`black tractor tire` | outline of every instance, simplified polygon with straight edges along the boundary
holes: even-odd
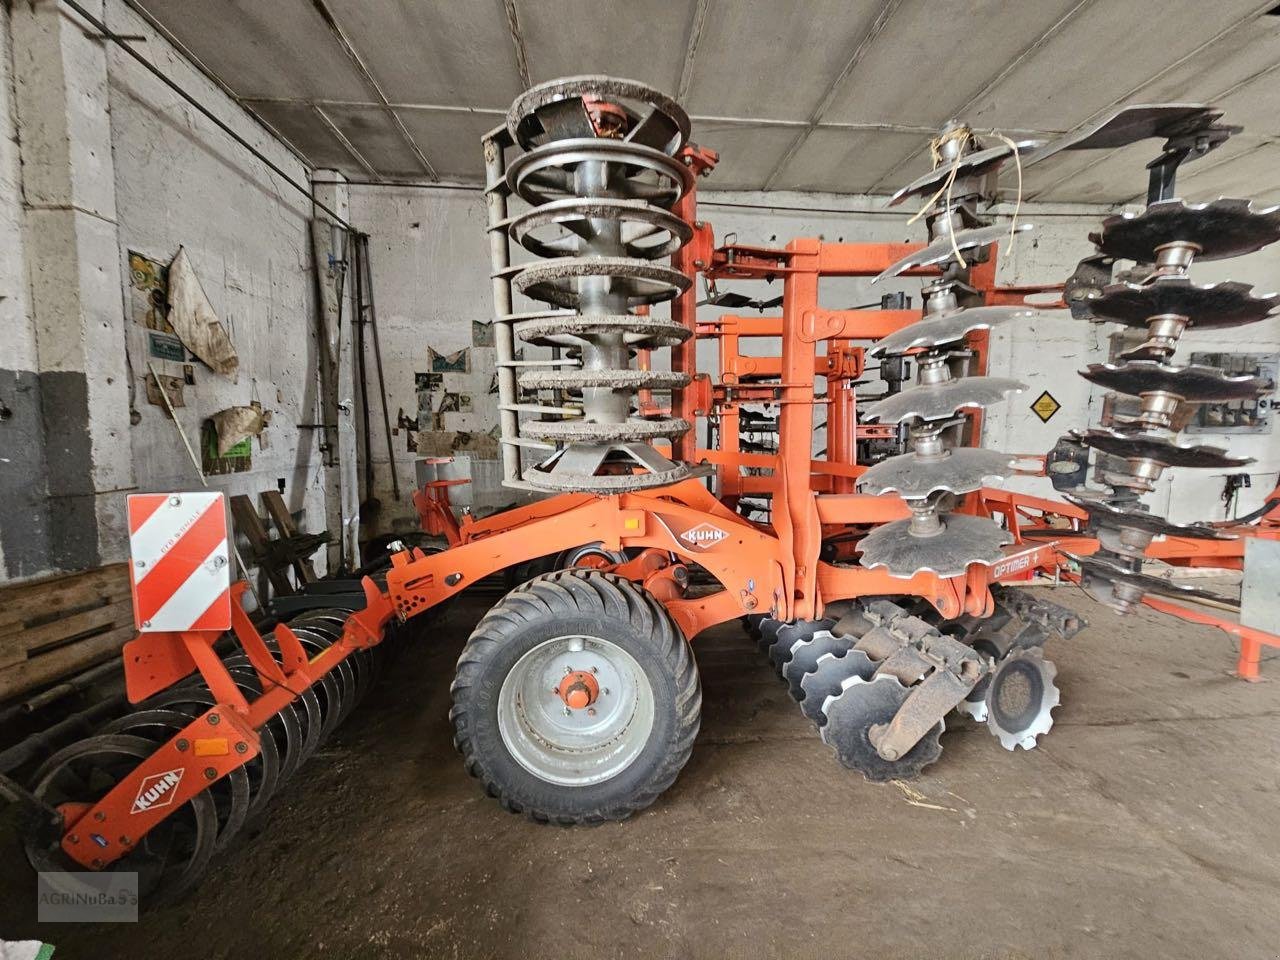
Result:
[[[509,812],[521,813],[535,821],[568,826],[622,820],[653,803],[674,781],[690,756],[700,723],[701,687],[691,649],[672,618],[657,600],[638,586],[614,574],[584,569],[566,569],[538,576],[506,595],[478,624],[462,652],[451,689],[454,742],[468,769]],[[513,756],[503,739],[498,718],[500,692],[508,676],[524,655],[550,640],[575,635],[605,639],[627,653],[641,668],[652,696],[653,722],[643,746],[629,764],[607,779],[583,785],[557,784],[530,771]]]

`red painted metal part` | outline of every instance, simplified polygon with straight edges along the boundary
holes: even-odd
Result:
[[[74,861],[87,869],[101,869],[130,852],[152,828],[213,782],[250,761],[259,754],[260,736],[244,715],[232,705],[219,701],[162,745],[95,804],[85,805],[78,818],[67,822],[60,847]],[[196,754],[196,742],[226,739],[226,752]],[[157,791],[154,801],[147,803],[150,790]]]
[[[429,555],[415,549],[394,555],[384,591],[365,579],[366,608],[349,616],[341,639],[309,660],[298,638],[284,625],[276,627],[277,660],[239,605],[244,585],[235,588],[233,631],[261,680],[263,694],[248,701],[212,649],[218,635],[202,632],[142,635],[124,648],[128,696],[134,703],[198,670],[218,703],[176,735],[97,803],[70,809],[62,847],[76,862],[96,870],[119,858],[161,819],[206,786],[257,756],[263,724],[355,651],[379,643],[392,616],[411,618],[506,566],[598,541],[609,551],[629,550],[633,558],[611,569],[643,583],[658,597],[690,640],[708,627],[748,613],[770,613],[782,619],[815,618],[833,600],[876,595],[912,595],[927,599],[945,618],[991,615],[991,583],[1025,581],[1040,571],[1058,572],[1062,549],[1090,554],[1098,543],[1078,533],[1085,513],[1068,504],[989,488],[966,498],[961,510],[1003,518],[1016,539],[1001,561],[946,579],[925,572],[905,579],[849,562],[833,564],[818,559],[824,537],[842,535],[845,561],[852,561],[858,537],[875,526],[909,515],[901,498],[855,494],[857,438],[894,436],[893,427],[858,425],[853,382],[864,370],[860,342],[881,338],[920,318],[916,311],[828,310],[817,304],[820,278],[875,275],[920,245],[827,243],[800,238],[779,249],[733,244],[715,248],[711,228],[697,219],[696,191],[689,191],[675,211],[695,228],[692,242],[672,257],[674,266],[694,278],[782,281],[781,316],[727,316],[699,323],[693,289],[671,303],[672,316],[692,333],[688,341],[671,350],[671,367],[693,377],[690,387],[673,392],[672,412],[691,421],[710,414],[720,418],[720,450],[698,449],[693,430],[675,442],[673,457],[713,464],[717,495],[696,479],[637,495],[564,494],[479,520],[454,516],[448,500],[449,480],[429,484],[413,496],[423,530],[446,538],[450,549]],[[1240,674],[1255,677],[1261,644],[1280,646],[1280,637],[1151,597],[1147,605],[1191,621],[1214,625],[1241,639]],[[1149,554],[1172,563],[1240,565],[1241,542],[1169,539],[1155,544]],[[740,449],[740,403],[775,403],[779,411],[778,453],[749,453]],[[988,304],[1023,304],[1029,296],[1057,292],[1059,287],[995,287],[995,255],[972,270],[972,281]],[[754,493],[772,497],[772,525],[749,522],[731,508],[739,496]],[[721,378],[716,384],[696,369],[697,338],[718,338]],[[705,597],[684,595],[685,564],[698,564],[721,584]],[[141,811],[134,808],[148,778],[167,778],[170,803]],[[827,406],[828,451],[824,458],[813,457],[814,412]],[[780,338],[780,356],[758,357],[742,353],[743,339]],[[690,146],[681,156],[696,174],[715,166],[714,152]],[[986,370],[987,337],[978,333],[969,339],[975,374]],[[195,757],[192,743],[220,738],[224,731],[228,752]],[[1280,516],[1240,533],[1280,537]],[[815,395],[815,377],[826,378],[826,396]],[[981,420],[973,419],[967,435],[980,436]],[[906,275],[936,275],[930,267]]]
[[[1096,539],[1078,534],[1087,519],[1087,513],[1071,504],[1005,490],[985,488],[980,492],[978,512],[991,516],[1001,515],[1019,543],[1044,542],[1055,536],[1062,549],[1079,556],[1089,556],[1100,548]],[[1221,527],[1237,539],[1217,540],[1166,537],[1155,540],[1145,552],[1148,557],[1176,566],[1242,570],[1245,542],[1249,537],[1280,539],[1280,507],[1253,524],[1228,525]],[[1212,609],[1149,595],[1142,602],[1153,609],[1189,622],[1216,627],[1239,641],[1237,676],[1253,681],[1260,676],[1261,647],[1266,646],[1280,648],[1280,635],[1245,625]],[[1067,559],[1059,556],[1039,568],[1077,582],[1079,576],[1069,571]],[[1280,499],[1279,488],[1264,499],[1269,502]],[[1062,523],[1068,524],[1069,539],[1063,539]]]
[[[1196,609],[1161,598],[1148,596],[1143,599],[1143,603],[1160,612],[1191,622],[1215,627],[1238,639],[1239,645],[1236,673],[1242,679],[1253,681],[1260,678],[1261,648],[1265,646],[1280,648],[1280,639],[1277,635],[1228,620],[1203,609]]]
[[[418,516],[421,529],[430,536],[443,537],[451,545],[459,541],[459,526],[451,507],[449,489],[454,486],[469,484],[470,479],[429,480],[412,494],[412,501]],[[431,463],[444,463],[451,462],[452,458],[434,458]]]
[[[697,220],[696,191],[691,189],[673,208],[673,212],[692,225],[695,231],[694,242],[686,245],[672,255],[672,266],[693,278],[706,265],[711,232]],[[671,370],[695,376],[697,370],[696,353],[696,338],[692,335],[696,328],[696,283],[692,285],[671,303],[671,318],[690,331],[691,335],[684,343],[671,348]],[[710,172],[718,160],[717,152],[690,144],[681,152],[681,158],[697,177]],[[706,410],[700,410],[693,391],[676,391],[673,398],[674,414],[693,423]],[[696,431],[691,430],[673,441],[672,456],[678,460],[693,460],[696,448]]]
[[[124,662],[127,695],[135,703],[197,670],[218,703],[169,739],[95,804],[84,805],[67,818],[61,845],[69,857],[88,869],[101,869],[128,853],[155,825],[206,787],[259,755],[261,729],[271,718],[358,649],[380,643],[394,608],[372,580],[364,579],[366,607],[348,617],[340,640],[309,659],[295,634],[285,625],[276,626],[275,637],[282,656],[277,660],[240,605],[247,586],[243,581],[232,586],[233,631],[262,682],[262,694],[249,701],[212,648],[221,635],[216,631],[144,634],[125,645]],[[164,804],[139,805],[150,785],[161,784]],[[225,750],[197,751],[198,742],[226,740]]]

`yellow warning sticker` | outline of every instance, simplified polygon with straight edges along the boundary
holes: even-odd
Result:
[[[1061,408],[1061,404],[1047,391],[1043,391],[1039,396],[1031,405],[1031,409],[1043,422],[1047,423],[1052,416]]]

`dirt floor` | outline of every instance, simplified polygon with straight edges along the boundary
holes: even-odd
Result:
[[[1276,958],[1280,948],[1280,660],[1263,666],[1271,681],[1248,685],[1229,676],[1235,650],[1223,634],[1145,613],[1121,620],[1069,588],[1051,594],[1087,614],[1092,628],[1052,650],[1064,695],[1053,732],[1032,752],[1007,753],[984,728],[959,719],[943,737],[944,757],[915,784],[871,785],[836,763],[735,621],[695,643],[706,692],[701,737],[681,778],[655,806],[627,823],[574,830],[537,826],[505,813],[464,773],[450,743],[448,686],[455,658],[482,606],[456,606],[439,632],[440,642],[407,650],[372,697],[276,798],[266,823],[215,862],[201,888],[185,904],[148,914],[136,925],[36,927],[31,875],[11,834],[0,837],[0,939],[39,937],[57,945],[56,958],[335,957],[805,957],[1055,958],[1059,957]]]

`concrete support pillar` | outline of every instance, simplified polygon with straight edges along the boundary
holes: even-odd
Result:
[[[55,0],[25,0],[11,6],[14,59],[14,109],[22,167],[25,255],[30,288],[47,500],[47,568],[81,569],[122,558],[127,551],[123,496],[134,486],[129,439],[129,381],[122,300],[122,258],[118,238],[109,110],[106,51],[91,29]],[[101,17],[102,3],[88,3],[87,8]]]
[[[13,73],[10,58],[8,5],[0,6],[0,84],[0,332],[0,503],[6,504],[6,520],[0,523],[0,579],[31,576],[48,568],[48,537],[44,490],[44,452],[34,329],[29,306],[29,283],[23,242],[25,213],[22,201],[21,170],[13,118]]]

